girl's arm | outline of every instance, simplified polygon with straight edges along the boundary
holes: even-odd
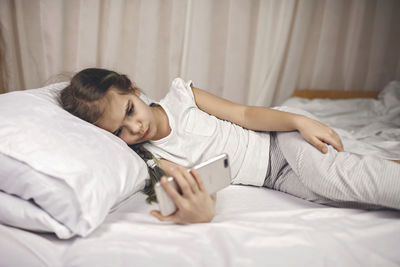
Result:
[[[168,175],[174,177],[182,192],[180,195],[177,190],[163,177],[160,182],[167,193],[171,198],[177,207],[177,211],[171,215],[167,216],[162,216],[160,212],[156,210],[151,211],[151,214],[162,221],[172,221],[178,223],[210,222],[213,218],[215,214],[216,194],[210,195],[208,193],[204,187],[201,177],[194,171],[189,172],[188,170],[172,162],[162,159],[160,162],[162,169],[167,172]]]
[[[197,106],[205,112],[215,116],[220,119],[226,120],[234,123],[248,129],[258,131],[290,131],[297,130],[301,133],[302,137],[321,151],[321,152],[326,153],[328,149],[325,143],[329,144],[339,151],[343,151],[343,146],[339,137],[335,131],[328,126],[320,122],[311,119],[305,116],[271,109],[264,107],[248,106],[234,103],[197,88],[192,87],[193,92]]]

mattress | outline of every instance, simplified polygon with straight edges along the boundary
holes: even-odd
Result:
[[[216,216],[211,223],[181,225],[159,221],[149,215],[149,211],[158,207],[146,204],[143,193],[136,193],[106,217],[105,222],[86,238],[77,237],[67,240],[59,240],[54,235],[31,232],[11,227],[0,225],[0,266],[262,266],[266,265],[277,266],[400,266],[400,260],[400,212],[393,210],[369,210],[334,208],[313,203],[279,192],[259,187],[231,185],[218,193],[217,199]],[[348,137],[344,148],[358,153],[369,153],[389,159],[400,159],[400,103],[393,102],[398,91],[385,89],[377,99],[334,100],[293,98],[285,102],[285,106],[300,108],[310,112],[339,131],[342,136]]]

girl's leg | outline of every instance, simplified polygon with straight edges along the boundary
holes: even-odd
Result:
[[[288,163],[279,147],[277,136],[277,132],[270,132],[271,139],[270,148],[270,159],[266,178],[264,182],[265,187],[288,193],[295,196],[311,201],[323,204],[330,204],[329,200],[320,195],[319,195],[312,191],[307,187],[303,185],[299,178],[293,170]]]
[[[354,206],[355,203],[361,204],[366,207],[381,206],[400,209],[400,165],[394,162],[369,156],[363,156],[347,152],[337,152],[333,147],[329,146],[329,150],[327,154],[322,153],[303,139],[298,132],[279,132],[277,136],[279,147],[282,153],[289,165],[282,173],[275,183],[274,188],[293,194],[300,197],[320,203],[338,206]]]

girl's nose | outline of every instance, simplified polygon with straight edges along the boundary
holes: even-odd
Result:
[[[140,133],[142,127],[140,122],[138,121],[133,121],[129,122],[126,128],[128,129],[131,134],[135,134]]]

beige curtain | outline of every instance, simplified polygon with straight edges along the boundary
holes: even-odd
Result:
[[[400,78],[400,1],[396,0],[223,0],[64,0],[0,0],[0,27],[3,43],[3,59],[0,52],[1,71],[6,91],[34,88],[61,79],[61,74],[69,75],[84,68],[94,66],[108,68],[127,74],[152,98],[159,99],[167,92],[171,80],[177,76],[193,80],[195,85],[236,102],[268,106],[281,104],[296,88],[379,90],[389,81]]]
[[[376,1],[354,0],[334,0],[328,1],[312,0],[302,1],[261,1],[257,26],[266,25],[257,29],[251,77],[249,86],[250,90],[248,103],[263,105],[279,104],[289,97],[294,89],[315,88],[324,89],[361,90],[380,90],[388,81],[400,78],[400,1],[380,0]]]

